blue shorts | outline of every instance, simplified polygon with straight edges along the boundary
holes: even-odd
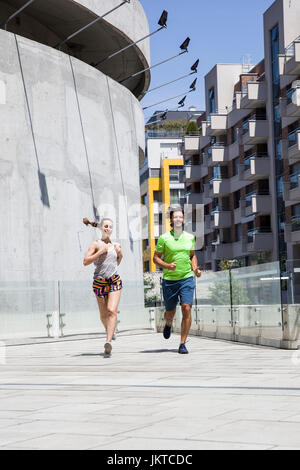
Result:
[[[163,279],[162,283],[164,300],[165,306],[166,311],[170,311],[175,310],[180,299],[180,304],[184,303],[189,304],[191,307],[193,304],[195,285],[195,281],[193,276],[184,279],[175,281],[167,280]]]

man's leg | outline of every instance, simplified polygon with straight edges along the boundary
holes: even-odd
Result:
[[[173,310],[169,311],[167,311],[165,312],[165,316],[164,316],[166,323],[168,326],[172,326],[172,324],[176,311],[176,309]]]
[[[181,339],[180,343],[183,344],[186,342],[191,326],[192,321],[191,312],[191,305],[184,303],[183,302],[181,306],[182,310],[182,315],[181,334]]]

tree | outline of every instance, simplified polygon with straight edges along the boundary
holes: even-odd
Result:
[[[185,131],[186,135],[194,135],[198,136],[199,134],[199,130],[196,122],[194,121],[192,121],[187,124],[186,129]]]

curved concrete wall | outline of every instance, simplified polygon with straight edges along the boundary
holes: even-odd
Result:
[[[148,22],[146,15],[140,2],[140,0],[131,0],[130,4],[125,5],[105,18],[105,21],[124,33],[130,38],[132,42],[135,42],[149,33]],[[97,0],[83,0],[74,2],[81,4],[101,17],[106,12],[120,4],[122,0]],[[150,66],[150,42],[146,40],[139,43],[137,46],[141,51]]]
[[[126,195],[127,203],[120,210],[120,215],[124,218],[131,205],[140,201],[138,162],[140,147],[144,149],[144,118],[140,104],[127,89],[88,65],[53,49],[7,32],[0,30],[0,147],[0,197],[1,203],[0,218],[1,234],[0,241],[0,281],[35,280],[86,280],[92,277],[93,267],[83,268],[82,263],[84,253],[96,234],[82,224],[82,217],[94,218],[94,205],[101,213],[101,203],[112,203],[117,210],[117,230],[121,222],[119,215],[119,199]],[[121,231],[124,260],[119,271],[125,280],[142,281],[142,249],[140,240],[131,240],[122,226]]]
[[[123,0],[83,0],[79,1],[71,0],[49,0],[45,1],[35,1],[8,23],[7,27],[8,31],[55,48],[70,35],[89,24],[96,19],[121,4]],[[73,38],[61,46],[63,51],[89,64],[97,63],[109,55],[132,43],[136,42],[149,33],[148,22],[139,0],[132,0],[129,4],[125,4]],[[148,38],[99,66],[103,73],[118,81],[150,66],[150,44]],[[130,90],[140,99],[150,85],[150,70],[123,83]],[[11,15],[24,5],[24,0],[0,0],[0,24],[4,24]]]

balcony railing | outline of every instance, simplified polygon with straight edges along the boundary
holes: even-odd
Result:
[[[291,219],[291,228],[292,232],[300,231],[300,216],[293,216]]]
[[[295,41],[299,41],[300,40],[300,36],[299,36],[290,44],[289,44],[285,50],[285,55],[291,57],[295,55]]]
[[[299,180],[300,172],[297,172],[290,175],[290,190],[297,188],[299,185]]]
[[[258,234],[267,233],[271,233],[271,228],[269,227],[260,227],[248,231],[247,234],[247,242],[249,243],[253,243],[254,241],[255,236]]]
[[[300,87],[295,87],[297,88],[292,88],[288,90],[286,94],[287,104],[289,104],[293,102],[293,99],[294,95]]]
[[[246,171],[250,169],[251,163],[251,159],[262,158],[266,158],[268,157],[268,153],[256,153],[256,152],[246,157],[246,159],[244,161],[244,170]]]
[[[293,131],[288,134],[288,147],[291,147],[297,144],[297,134],[300,129],[300,128],[298,129],[297,129]]]
[[[252,198],[254,197],[261,196],[267,196],[270,194],[269,191],[270,190],[265,190],[259,189],[261,190],[251,192],[251,193],[248,194],[247,193],[245,198],[246,206],[247,207],[251,206],[252,202]]]

